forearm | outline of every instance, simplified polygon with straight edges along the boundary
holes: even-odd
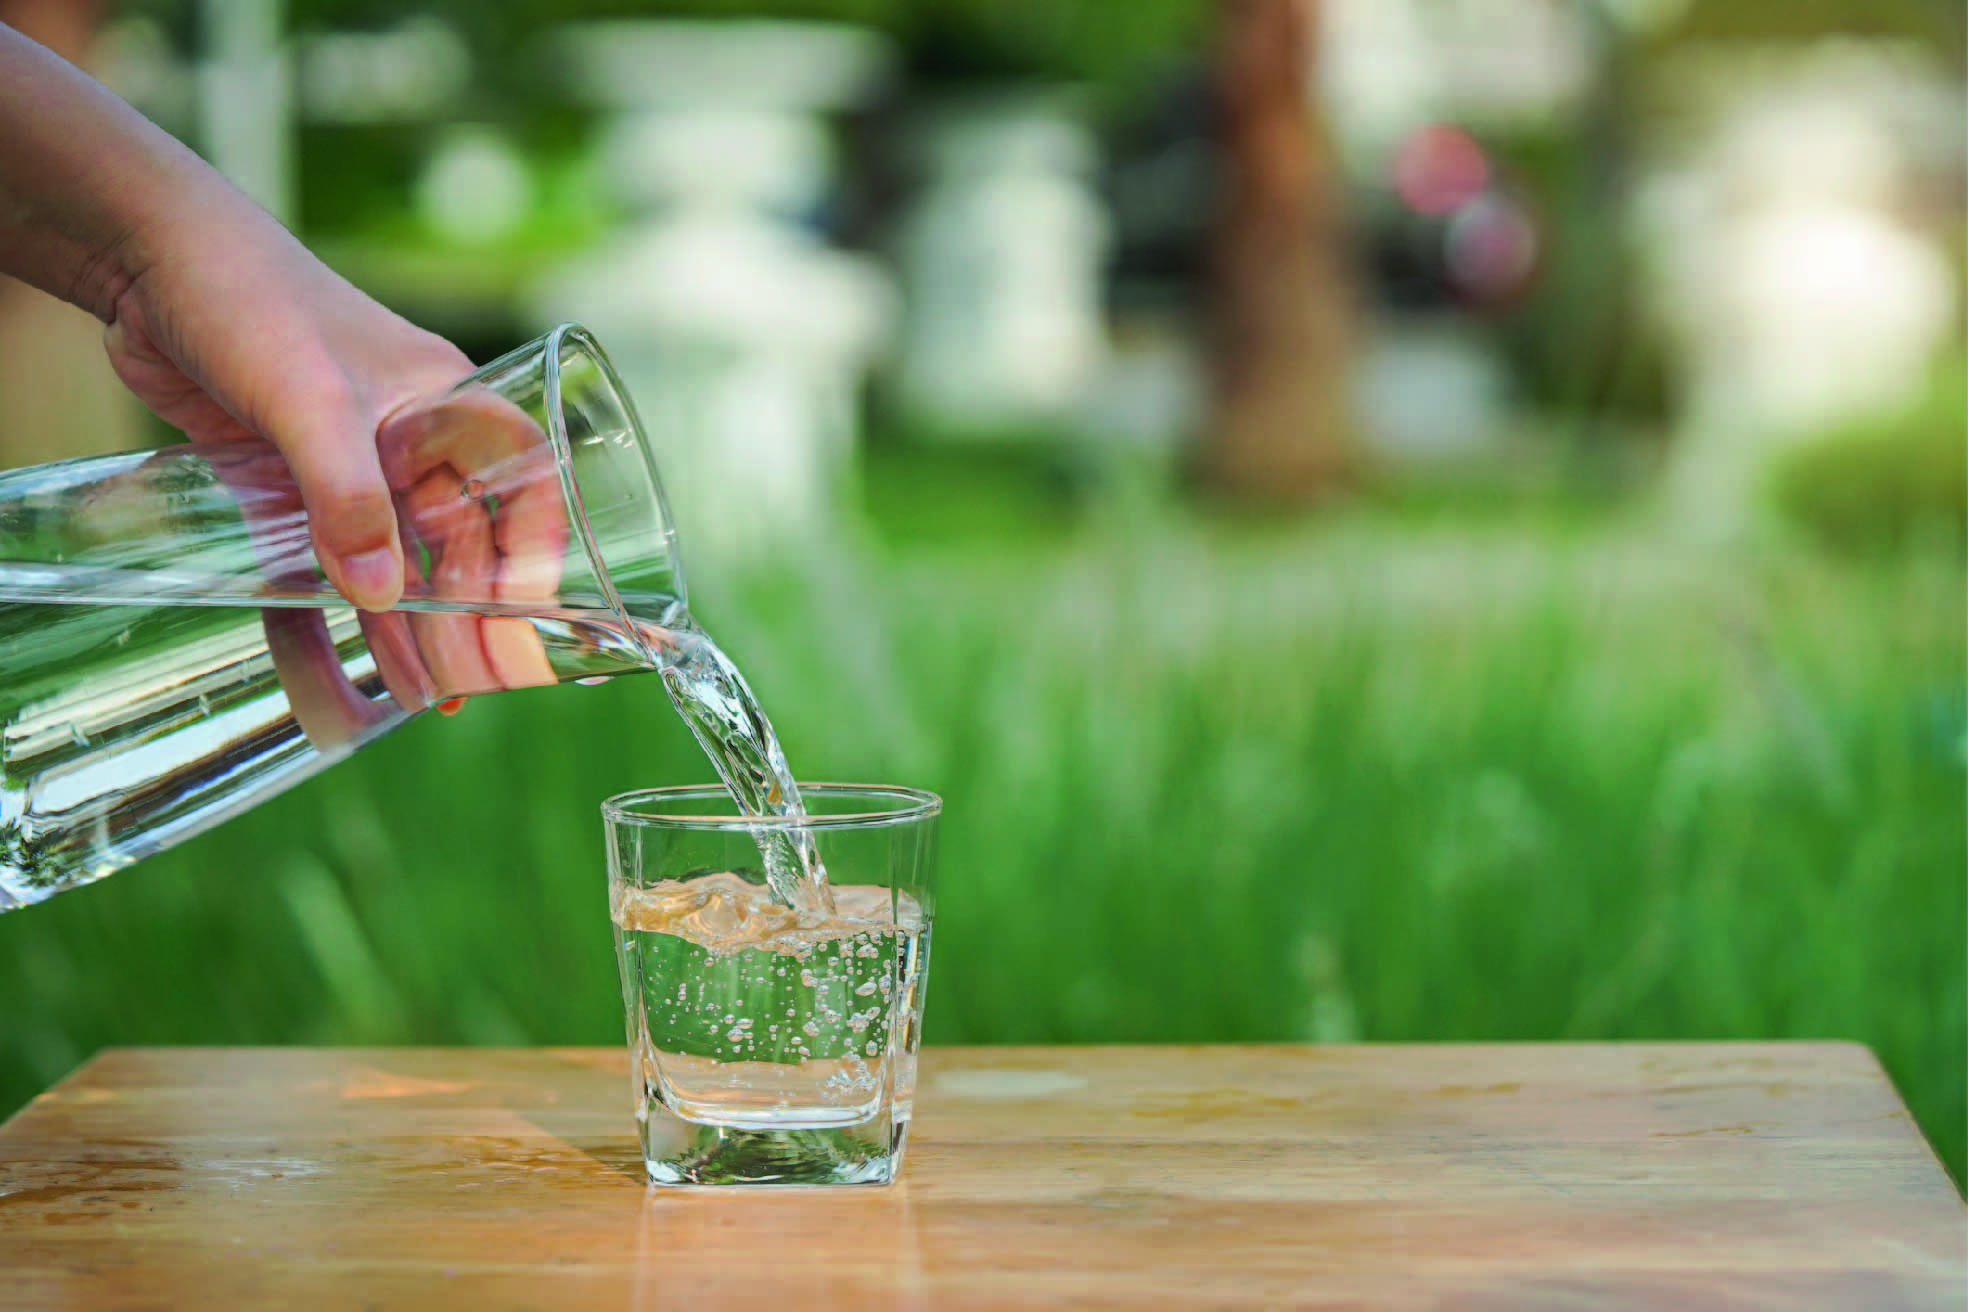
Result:
[[[161,254],[168,228],[202,206],[228,207],[242,200],[196,155],[70,64],[10,28],[0,24],[0,271],[80,306],[106,322],[113,318],[117,296]]]

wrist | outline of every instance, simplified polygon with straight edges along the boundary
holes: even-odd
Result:
[[[229,243],[228,232],[239,232],[241,208],[251,211],[251,204],[214,170],[186,148],[167,138],[161,150],[137,150],[136,157],[120,163],[98,194],[105,198],[90,259],[71,299],[107,322],[114,320],[117,303],[158,269],[196,267],[210,258],[213,247],[223,250]]]
[[[195,154],[65,61],[0,23],[0,269],[108,320],[119,298],[151,268],[170,259],[182,233],[195,231],[185,213],[215,206],[214,196],[235,192]]]

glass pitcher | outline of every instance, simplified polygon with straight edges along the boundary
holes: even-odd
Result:
[[[299,495],[281,455],[262,441],[236,441],[67,461],[0,474],[0,913],[104,876],[250,808],[425,710],[454,697],[659,668],[669,623],[689,623],[672,521],[641,424],[597,341],[578,325],[564,325],[386,421],[376,439],[398,512],[407,580],[401,604],[386,614],[363,613],[341,601],[315,559]]]

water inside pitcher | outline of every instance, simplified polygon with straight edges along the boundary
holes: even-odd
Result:
[[[566,325],[474,373],[447,393],[398,411],[377,435],[397,509],[406,567],[404,600],[389,613],[358,612],[334,593],[314,556],[298,492],[278,452],[254,440],[59,462],[0,475],[0,912],[99,878],[246,810],[447,698],[658,668],[673,631],[690,623],[671,519],[641,425],[598,344],[578,326]]]

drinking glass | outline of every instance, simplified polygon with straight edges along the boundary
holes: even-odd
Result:
[[[885,785],[801,784],[804,817],[743,816],[719,785],[661,788],[622,794],[604,803],[610,867],[610,901],[627,1021],[632,1091],[649,1179],[659,1185],[888,1184],[899,1170],[910,1119],[933,915],[934,838],[941,801],[932,793]],[[774,832],[805,831],[830,877],[822,907],[801,911],[774,900],[761,867],[761,838]]]
[[[669,630],[688,616],[672,521],[645,434],[599,343],[578,325],[563,325],[436,394],[401,408],[377,430],[377,451],[396,506],[407,576],[401,605],[386,614],[357,613],[336,594],[314,556],[307,517],[285,459],[259,439],[195,444],[48,464],[0,474],[0,913],[94,880],[249,808],[432,706],[454,697],[659,668]]]

